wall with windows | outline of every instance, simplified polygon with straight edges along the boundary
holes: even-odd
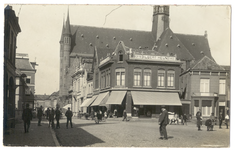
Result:
[[[173,89],[178,90],[179,88],[179,78],[180,68],[176,66],[165,65],[147,64],[142,64],[140,63],[136,64],[132,63],[134,64],[129,64],[128,69],[128,77],[127,75],[128,83],[128,87],[130,88],[134,87],[135,88],[141,87],[142,88],[154,88],[161,89]]]

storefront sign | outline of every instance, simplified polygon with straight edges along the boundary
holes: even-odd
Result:
[[[159,61],[176,61],[176,57],[168,56],[161,56],[147,55],[137,55],[135,54],[129,58],[134,59],[144,60]]]

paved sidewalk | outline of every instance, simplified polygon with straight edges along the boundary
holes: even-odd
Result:
[[[33,119],[31,122],[30,128],[28,133],[24,133],[23,121],[22,123],[20,123],[16,124],[14,131],[9,135],[4,135],[3,144],[3,145],[8,146],[44,146],[42,147],[49,146],[58,146],[57,140],[53,130],[52,129],[48,127],[48,121],[45,119],[42,120],[42,126],[37,126],[37,119]]]

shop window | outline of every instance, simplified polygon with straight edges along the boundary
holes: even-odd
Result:
[[[225,95],[225,94],[226,80],[224,79],[220,79],[219,82],[219,94]]]
[[[162,88],[165,87],[165,70],[161,69],[159,69],[158,72],[158,87]]]
[[[151,81],[151,70],[149,69],[144,69],[144,81],[143,85],[146,86],[152,86],[150,85]]]
[[[134,86],[141,86],[141,76],[142,70],[139,68],[135,68],[134,71]]]
[[[210,116],[212,112],[212,101],[210,100],[202,100],[202,115],[205,116]]]
[[[124,68],[120,68],[115,70],[116,74],[116,85],[119,86],[125,86],[125,69]]]
[[[173,88],[175,85],[175,71],[173,70],[168,70],[167,73],[167,87]]]

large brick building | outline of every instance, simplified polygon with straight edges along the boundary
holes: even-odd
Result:
[[[89,26],[73,25],[70,24],[69,13],[67,16],[67,20],[63,25],[60,43],[60,96],[65,98],[72,84],[72,80],[71,76],[74,74],[78,61],[75,59],[79,58],[79,63],[87,61],[93,61],[95,58],[96,65],[100,66],[100,62],[112,55],[112,54],[120,44],[119,42],[123,43],[123,50],[126,47],[135,50],[140,50],[143,52],[150,50],[155,51],[164,56],[171,55],[175,55],[177,60],[181,60],[181,71],[182,73],[186,71],[194,64],[206,56],[208,58],[214,61],[210,49],[207,37],[207,31],[202,35],[193,35],[174,33],[169,27],[169,6],[153,6],[153,19],[151,31],[144,31],[128,30],[109,28],[105,28]],[[93,67],[94,83],[93,82],[94,92],[100,92],[103,86],[102,81],[105,75],[101,71],[99,67]],[[189,101],[181,100],[182,103],[186,108],[189,114],[192,106],[188,106]],[[107,71],[107,73],[114,76],[116,71],[111,69]],[[184,87],[180,85],[180,88],[176,87],[179,91],[180,95],[184,91]],[[125,80],[126,79],[133,76],[126,76],[127,73],[132,73],[127,70]],[[127,83],[129,88],[133,83],[131,81]],[[141,68],[142,72],[145,68]],[[124,61],[123,65],[127,63]],[[122,52],[126,54],[126,51]],[[143,65],[142,61],[140,64]]]

